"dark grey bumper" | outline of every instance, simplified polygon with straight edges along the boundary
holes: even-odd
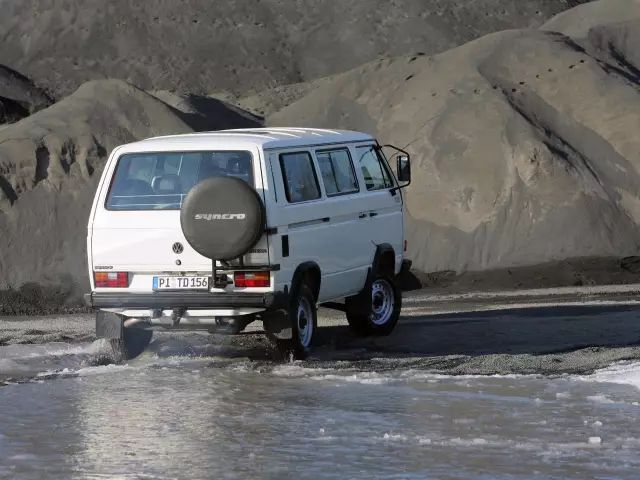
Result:
[[[191,292],[133,293],[110,292],[106,293],[100,292],[95,292],[84,295],[85,303],[89,306],[95,308],[129,308],[152,309],[172,309],[176,308],[197,309],[236,308],[263,308],[267,309],[276,308],[284,301],[284,294],[278,293],[225,293]]]

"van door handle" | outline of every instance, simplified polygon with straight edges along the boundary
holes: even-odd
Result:
[[[365,213],[360,213],[359,216],[360,219],[362,219],[366,218],[367,214]]]
[[[369,215],[370,217],[374,217],[378,215],[378,213],[376,212],[370,212]]]

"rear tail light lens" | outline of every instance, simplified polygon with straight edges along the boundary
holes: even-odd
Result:
[[[94,278],[95,286],[99,288],[127,288],[129,285],[129,272],[94,272]]]
[[[234,283],[236,287],[270,287],[270,272],[234,272]]]

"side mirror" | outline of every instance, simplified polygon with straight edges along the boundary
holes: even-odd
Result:
[[[397,155],[397,165],[396,170],[397,174],[397,178],[399,182],[411,182],[411,170],[410,157],[407,155]]]
[[[411,175],[410,156],[408,152],[400,148],[390,144],[388,144],[378,148],[382,149],[385,148],[390,148],[397,152],[393,155],[396,156],[396,177],[399,184],[398,186],[392,188],[390,191],[393,196],[399,189],[408,187],[411,183]]]

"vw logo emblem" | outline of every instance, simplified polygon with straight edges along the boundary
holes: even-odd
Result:
[[[182,253],[184,249],[183,245],[179,242],[177,242],[173,244],[172,249],[175,254],[180,254]]]

